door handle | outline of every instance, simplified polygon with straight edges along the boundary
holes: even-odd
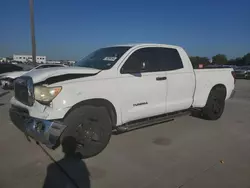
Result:
[[[166,80],[168,78],[166,77],[156,77],[156,80],[159,81]]]

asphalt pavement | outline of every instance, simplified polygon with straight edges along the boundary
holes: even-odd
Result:
[[[54,151],[48,149],[37,145],[33,142],[28,142],[24,135],[11,123],[8,115],[9,101],[13,92],[6,92],[0,89],[0,188],[38,188],[42,187],[46,188],[51,187],[66,187],[121,188],[152,188],[178,188],[182,187],[187,188],[209,188],[213,187],[224,188],[250,188],[250,118],[249,114],[250,110],[250,80],[237,80],[236,87],[236,93],[233,99],[227,100],[225,111],[221,119],[214,121],[208,121],[189,116],[178,118],[170,122],[157,125],[118,135],[112,137],[109,145],[102,153],[95,157],[85,160],[77,160],[65,158],[61,148]]]

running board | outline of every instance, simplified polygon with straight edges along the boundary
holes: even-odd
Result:
[[[146,127],[151,126],[155,124],[164,123],[162,122],[172,121],[175,117],[186,116],[184,115],[189,115],[191,114],[190,110],[186,110],[184,111],[180,111],[172,113],[156,116],[139,120],[133,121],[120,126],[116,128],[116,130],[118,134],[129,131],[137,129]]]

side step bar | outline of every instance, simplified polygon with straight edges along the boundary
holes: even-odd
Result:
[[[120,126],[116,128],[116,133],[118,134],[126,132],[137,129],[145,127],[154,125],[155,124],[164,123],[162,122],[172,121],[175,117],[186,116],[184,115],[189,115],[191,114],[190,110],[186,110],[182,111],[166,114],[152,117],[143,119],[130,122]]]

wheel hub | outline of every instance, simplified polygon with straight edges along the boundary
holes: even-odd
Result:
[[[215,96],[212,108],[214,113],[217,114],[220,112],[221,108],[219,101]]]
[[[85,127],[82,123],[81,126],[80,124],[76,130],[76,136],[77,142],[83,145],[84,145],[91,142],[99,142],[101,138],[100,139],[100,134],[97,133],[99,132],[92,127],[86,126]]]

